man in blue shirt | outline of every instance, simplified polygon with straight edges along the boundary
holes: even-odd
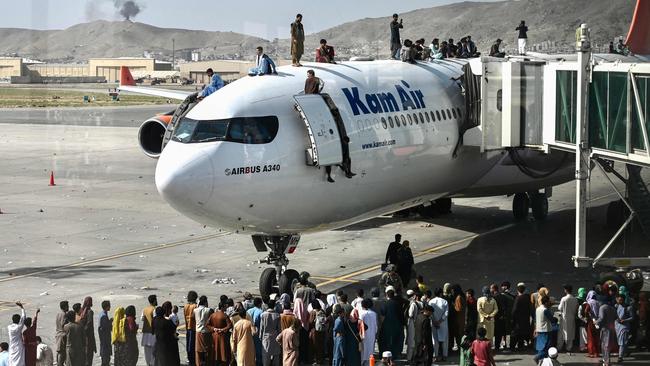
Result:
[[[202,90],[198,97],[199,101],[220,89],[225,85],[223,81],[218,74],[214,73],[212,69],[208,67],[206,73],[211,79],[210,83]]]
[[[263,51],[263,47],[257,47],[256,62],[256,66],[250,69],[248,73],[251,76],[262,75],[277,74],[276,66],[272,59],[267,55]]]
[[[0,344],[0,366],[8,366],[9,364],[9,354],[8,350],[9,346],[7,342],[3,342],[1,343]]]

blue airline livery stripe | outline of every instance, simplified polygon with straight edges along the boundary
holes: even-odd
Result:
[[[393,92],[371,93],[360,95],[358,87],[342,88],[343,93],[346,97],[354,115],[367,114],[373,114],[413,110],[426,108],[424,100],[424,95],[420,89],[410,90],[410,85],[405,81],[401,81],[402,85],[395,85],[395,91],[399,99],[399,103]]]

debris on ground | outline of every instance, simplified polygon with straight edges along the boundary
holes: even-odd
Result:
[[[212,282],[213,286],[215,284],[236,284],[236,282],[233,278],[227,277],[223,278],[218,278],[213,280]]]
[[[209,269],[205,269],[201,268],[202,269],[195,269],[195,272],[198,273],[207,273],[211,271]]]
[[[41,293],[40,292],[39,296],[46,296],[50,294],[46,291]]]

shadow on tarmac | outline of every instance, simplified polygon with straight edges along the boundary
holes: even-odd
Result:
[[[473,240],[464,248],[415,264],[415,271],[423,276],[429,288],[442,287],[445,282],[460,284],[463,289],[473,288],[478,295],[483,286],[508,280],[514,288],[517,282],[527,283],[528,291],[535,290],[539,282],[549,288],[551,296],[559,300],[563,293],[562,285],[566,283],[573,285],[574,289],[581,287],[592,287],[598,279],[599,273],[609,271],[604,268],[575,268],[571,258],[574,253],[575,212],[572,208],[551,213],[546,220],[542,222],[531,220],[521,223],[508,230],[479,237]],[[426,221],[436,225],[453,227],[475,232],[483,232],[500,225],[512,223],[510,211],[475,208],[463,206],[453,206],[454,213],[441,218]],[[590,208],[588,226],[588,254],[593,257],[607,242],[616,230],[606,228],[605,221],[607,204]],[[617,242],[607,255],[648,255],[648,239],[644,237],[639,228],[634,228]],[[346,285],[341,289],[353,297],[357,288],[364,288],[367,294],[370,288],[377,286],[379,275],[359,283]],[[402,233],[404,241],[409,239],[407,233]],[[414,286],[416,281],[412,280],[409,285]]]
[[[85,274],[100,275],[110,273],[131,273],[144,271],[140,269],[128,268],[119,268],[115,266],[103,265],[90,265],[86,266],[80,265],[80,266],[61,268],[57,266],[27,267],[16,268],[8,270],[0,271],[0,273],[10,277],[15,276],[23,276],[32,274],[36,277],[40,277],[50,279],[58,279]]]

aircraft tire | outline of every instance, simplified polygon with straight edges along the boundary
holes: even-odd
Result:
[[[545,193],[537,193],[532,195],[531,200],[531,205],[533,216],[537,221],[543,221],[547,218],[548,214],[548,199]]]
[[[267,299],[273,293],[277,291],[275,288],[277,284],[277,276],[275,268],[265,268],[260,277],[259,286],[260,295],[263,299]]]
[[[435,200],[435,204],[433,205],[435,208],[437,214],[443,215],[451,213],[452,202],[452,198],[442,198]]]
[[[528,217],[529,209],[530,202],[527,194],[525,193],[516,193],[514,196],[512,209],[514,217],[517,221],[521,221],[526,219]]]
[[[293,295],[293,289],[295,284],[298,280],[300,274],[295,270],[291,269],[287,269],[280,277],[279,284],[279,290],[281,295],[285,293]]]
[[[435,208],[435,204],[430,204],[432,205],[426,206],[422,205],[417,208],[418,213],[424,218],[434,218],[437,212],[437,209]]]

